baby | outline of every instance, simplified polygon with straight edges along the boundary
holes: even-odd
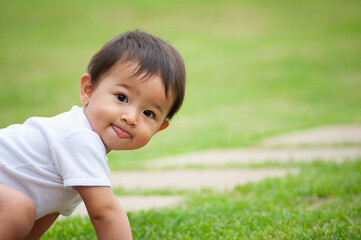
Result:
[[[50,118],[33,117],[20,124],[16,124],[0,130],[0,239],[38,239],[52,224],[60,214],[66,216],[70,215],[80,202],[84,201],[89,215],[99,239],[132,239],[128,218],[112,192],[106,154],[113,150],[126,150],[137,149],[145,146],[156,133],[168,127],[169,121],[179,109],[183,101],[185,89],[185,70],[183,60],[177,50],[163,40],[148,33],[136,30],[124,33],[110,40],[94,55],[89,64],[87,73],[82,75],[80,81],[80,100],[83,108],[75,106],[69,111]]]

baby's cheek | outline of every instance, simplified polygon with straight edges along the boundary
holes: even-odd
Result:
[[[144,146],[150,141],[154,134],[152,133],[154,132],[147,130],[149,131],[143,131],[141,135],[139,140],[139,144],[143,146],[142,147]]]

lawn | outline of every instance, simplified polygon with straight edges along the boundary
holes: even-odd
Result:
[[[1,112],[0,127],[22,122],[30,116],[51,116],[70,109],[72,105],[79,105],[79,79],[92,55],[111,37],[126,30],[138,28],[151,32],[167,40],[177,47],[185,59],[187,71],[187,91],[184,105],[167,130],[160,133],[144,149],[109,153],[109,164],[113,170],[142,168],[148,159],[206,149],[256,146],[262,138],[296,129],[329,124],[361,123],[361,18],[359,1],[350,0],[290,1],[283,0],[265,1],[214,0],[150,1],[91,0],[65,1],[1,1],[2,9],[0,16],[0,108]],[[159,211],[129,213],[135,239],[275,239],[282,238],[297,239],[360,238],[360,160],[339,165],[332,163],[316,163],[300,165],[301,173],[283,180],[271,179],[258,184],[239,186],[232,191],[224,193],[203,190],[198,192],[182,192],[188,199],[186,206]],[[87,219],[72,218],[58,222],[43,239],[94,238],[92,227]]]
[[[132,228],[134,239],[290,239],[361,239],[361,223],[360,219],[361,205],[361,159],[353,161],[348,161],[341,164],[316,162],[304,165],[298,175],[290,175],[283,179],[268,179],[261,182],[237,186],[233,191],[219,193],[208,190],[197,192],[183,193],[187,200],[185,206],[159,210],[132,212],[128,214]],[[71,218],[57,222],[42,239],[95,239],[96,235],[89,218],[71,217]]]

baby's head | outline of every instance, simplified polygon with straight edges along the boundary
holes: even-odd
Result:
[[[108,42],[94,55],[89,64],[87,74],[82,75],[80,94],[85,113],[92,127],[100,136],[108,151],[115,149],[135,149],[144,146],[156,132],[167,127],[169,121],[180,108],[184,99],[185,87],[185,69],[183,60],[177,50],[163,40],[148,33],[136,30],[124,33],[115,37]]]
[[[170,120],[179,109],[183,102],[185,91],[185,69],[183,59],[177,50],[165,41],[148,33],[137,30],[123,33],[115,37],[108,42],[94,55],[89,64],[88,69],[93,86],[96,86],[102,74],[106,73],[115,64],[123,64],[134,63],[138,65],[133,74],[133,77],[140,77],[145,79],[149,77],[157,75],[161,77],[165,90],[166,97],[173,97],[173,105],[168,114],[166,119]],[[172,96],[168,96],[170,92]]]

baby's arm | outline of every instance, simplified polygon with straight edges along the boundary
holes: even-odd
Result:
[[[85,204],[90,218],[93,224],[98,237],[98,239],[104,240],[107,239],[132,239],[131,231],[129,221],[127,216],[125,212],[112,192],[110,187],[82,186],[75,187],[81,196]]]

